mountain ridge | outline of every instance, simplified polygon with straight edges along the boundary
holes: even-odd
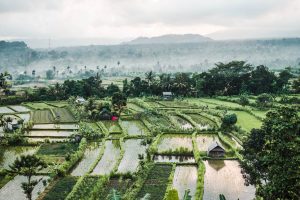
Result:
[[[214,40],[208,37],[203,36],[199,34],[165,34],[167,35],[163,35],[152,37],[139,37],[128,42],[124,42],[123,44],[169,44],[174,43],[178,44],[183,43],[199,43],[203,42],[214,41]]]

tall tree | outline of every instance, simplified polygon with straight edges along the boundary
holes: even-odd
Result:
[[[10,173],[23,175],[27,177],[27,182],[23,182],[21,188],[22,186],[23,191],[26,196],[28,200],[32,200],[32,192],[34,188],[41,180],[42,179],[36,180],[32,180],[33,176],[38,174],[37,173],[42,169],[47,167],[46,163],[38,157],[34,155],[24,155],[19,158],[17,158],[11,166],[9,171]]]
[[[112,103],[113,109],[117,112],[120,117],[121,113],[127,104],[127,98],[123,93],[119,92],[115,93],[114,93],[112,97]]]
[[[300,175],[299,171],[300,161],[300,118],[297,113],[296,109],[288,107],[283,107],[279,109],[269,112],[265,120],[261,129],[253,129],[249,137],[244,143],[244,149],[242,152],[244,159],[241,164],[246,174],[246,183],[255,184],[257,188],[257,195],[266,199],[272,199],[293,200],[300,199]]]

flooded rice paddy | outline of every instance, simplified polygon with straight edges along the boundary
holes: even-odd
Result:
[[[196,188],[197,184],[197,167],[195,166],[176,166],[173,181],[173,187],[178,191],[179,199],[182,200],[184,196],[185,192],[185,190],[190,190],[190,193],[189,193],[192,197],[192,199],[195,199]]]
[[[21,187],[22,182],[26,182],[27,178],[24,176],[17,175],[14,179],[9,182],[4,186],[0,189],[0,200],[11,200],[9,199],[16,200],[27,200],[26,196],[23,191]],[[36,180],[41,180],[34,188],[32,192],[32,200],[36,200],[39,194],[39,193],[43,192],[46,186],[44,186],[43,181],[43,180],[47,180],[50,178],[47,176],[35,176],[31,179]]]
[[[124,149],[125,151],[122,159],[117,171],[119,173],[135,172],[136,171],[139,164],[139,153],[141,156],[141,154],[145,156],[146,146],[141,145],[141,139],[129,139],[124,142]]]
[[[33,130],[29,132],[30,133],[25,136],[32,137],[69,137],[74,133],[73,131],[69,131],[53,130]]]
[[[25,123],[29,122],[30,118],[30,114],[29,113],[26,113],[22,114],[17,114],[17,116],[24,120],[24,124]]]
[[[4,149],[0,148],[0,168],[9,169],[9,165],[13,164],[16,158],[20,157],[22,155],[29,155],[33,154],[37,151],[38,147],[37,146],[31,147],[25,147],[18,146],[20,147],[7,147]]]
[[[204,194],[203,199],[208,200],[214,200],[219,198],[219,194],[223,194],[229,200],[234,200],[239,199],[244,200],[252,200],[255,196],[255,187],[250,185],[251,186],[244,186],[244,180],[241,173],[241,169],[239,165],[238,161],[222,160],[211,160],[209,161],[204,161],[206,169],[204,180]]]
[[[166,155],[155,155],[153,159],[155,163],[195,163],[195,160],[193,156],[188,156]]]
[[[131,120],[125,121],[127,120],[123,120],[119,122],[121,123],[120,124],[123,130],[128,133],[128,135],[132,136],[139,135],[144,135],[146,134],[144,130],[145,129],[147,128],[142,124],[143,123],[137,120]]]
[[[0,114],[9,113],[13,113],[15,112],[11,109],[7,107],[0,107]]]
[[[91,174],[94,175],[106,175],[113,171],[114,168],[120,155],[120,144],[119,140],[106,140],[104,146],[105,144],[105,148],[104,153],[96,166]]]
[[[55,129],[68,130],[76,130],[80,127],[76,124],[33,124],[35,125],[31,128],[34,129],[52,129],[57,130]]]
[[[17,112],[28,112],[31,110],[29,109],[28,108],[24,106],[14,105],[15,106],[10,106],[8,107],[16,111]]]
[[[200,134],[202,135],[197,135],[196,140],[197,146],[199,151],[207,151],[209,146],[214,142],[212,141],[216,141],[220,144],[221,144],[219,139],[218,135],[214,134],[202,134],[204,135]]]
[[[100,152],[102,147],[100,143],[95,142],[91,144],[90,144],[88,148],[86,150],[82,159],[72,172],[71,175],[74,176],[82,176],[88,172],[92,165],[96,160]]]
[[[159,153],[169,151],[173,151],[177,150],[181,148],[184,148],[190,151],[192,151],[193,148],[192,143],[192,138],[191,136],[179,135],[163,135],[160,139],[158,146],[158,151]]]

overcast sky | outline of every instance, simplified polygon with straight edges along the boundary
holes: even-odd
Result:
[[[277,37],[300,37],[300,0],[0,0],[0,40],[22,39],[27,41],[34,47],[43,47],[48,45],[48,39],[51,38],[51,45],[57,46],[83,44],[109,44],[127,40],[142,36],[155,36],[165,34],[179,34],[192,33],[206,35],[214,39],[272,38]]]

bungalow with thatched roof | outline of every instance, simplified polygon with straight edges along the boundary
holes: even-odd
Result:
[[[224,147],[216,141],[212,141],[214,142],[209,146],[207,151],[207,155],[211,157],[224,157],[224,156],[226,152]]]

